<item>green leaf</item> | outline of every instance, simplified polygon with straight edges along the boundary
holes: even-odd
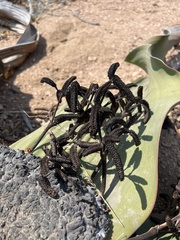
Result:
[[[158,168],[158,157],[159,139],[162,126],[165,117],[167,113],[176,103],[180,101],[180,73],[169,67],[164,63],[164,59],[167,52],[174,45],[180,41],[180,28],[174,28],[169,30],[163,35],[154,37],[148,40],[142,45],[132,51],[125,60],[142,68],[147,73],[147,77],[136,80],[138,86],[144,86],[144,94],[143,98],[148,101],[151,109],[151,117],[148,123],[145,125],[140,121],[131,128],[140,136],[141,140],[140,146],[136,147],[130,137],[125,135],[118,147],[119,152],[123,162],[125,171],[125,181],[119,182],[113,162],[109,160],[107,164],[107,180],[106,191],[104,198],[111,210],[112,220],[112,228],[107,239],[127,239],[149,216],[153,208],[156,199],[158,182],[158,178],[157,174]],[[41,128],[12,145],[11,148],[24,149],[31,147],[42,131],[44,127]],[[94,167],[99,160],[99,154],[92,154],[82,159],[83,171],[85,174],[90,175]],[[49,143],[49,136],[45,136],[39,145],[38,149],[33,153],[42,157],[43,155],[41,148],[43,144]],[[54,128],[54,132],[58,137],[66,128],[68,123],[64,123],[59,127]],[[95,179],[95,183],[98,189],[100,185],[100,172]],[[87,134],[86,140],[91,140]]]

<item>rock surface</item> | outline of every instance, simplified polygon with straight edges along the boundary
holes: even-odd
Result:
[[[102,203],[101,202],[92,186],[86,185],[82,178],[70,177],[67,183],[63,182],[60,182],[54,175],[52,170],[48,176],[52,186],[55,188],[59,195],[59,199],[54,199],[48,196],[41,188],[37,180],[39,175],[40,158],[27,154],[22,151],[16,151],[2,145],[0,145],[0,240],[10,239],[22,240],[31,239],[49,239],[47,240],[64,239],[81,239],[88,240],[103,239],[107,231],[109,222],[107,214]]]

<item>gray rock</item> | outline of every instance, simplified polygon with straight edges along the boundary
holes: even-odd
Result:
[[[53,171],[49,173],[48,178],[52,187],[58,192],[59,198],[54,200],[43,191],[38,182],[40,159],[30,154],[26,154],[22,151],[18,150],[13,150],[0,144],[0,235],[2,240],[8,239],[9,240],[25,240],[46,239],[50,240],[59,239],[72,239],[70,240],[79,239],[91,240],[94,239],[103,239],[108,229],[109,222],[107,213],[104,209],[104,204],[100,202],[94,189],[90,185],[86,185],[81,176],[77,178],[77,177],[68,176],[68,183],[62,182],[56,178]]]

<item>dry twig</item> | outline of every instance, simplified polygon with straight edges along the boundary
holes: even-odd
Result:
[[[166,222],[163,223],[159,225],[157,225],[151,228],[146,232],[140,235],[138,235],[134,237],[127,239],[130,240],[144,240],[149,238],[158,234],[159,232],[160,231],[165,228],[168,227]],[[178,215],[171,219],[173,223],[177,222],[178,224],[180,221],[180,212]]]

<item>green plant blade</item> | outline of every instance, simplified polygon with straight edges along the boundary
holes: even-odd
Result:
[[[149,122],[145,125],[140,121],[131,128],[141,137],[141,145],[136,147],[130,137],[124,136],[118,147],[119,152],[123,162],[125,171],[125,181],[119,182],[113,162],[110,159],[107,164],[107,180],[106,191],[104,198],[111,210],[112,220],[112,228],[107,239],[126,239],[147,219],[153,208],[156,199],[158,179],[157,173],[158,169],[158,154],[159,140],[162,124],[167,113],[173,105],[180,101],[180,73],[170,68],[163,62],[166,52],[176,43],[180,41],[180,32],[178,28],[178,32],[169,31],[166,35],[159,36],[149,39],[142,45],[134,50],[127,56],[126,61],[135,64],[145,70],[147,77],[137,80],[136,82],[138,86],[144,86],[144,97],[149,103],[152,113]],[[42,131],[43,127],[10,146],[12,148],[25,149],[31,147]],[[83,172],[89,176],[92,172],[99,159],[99,154],[92,154],[82,159]],[[43,140],[34,154],[42,157],[43,154],[40,146],[49,142],[49,136],[45,136]],[[67,123],[63,123],[60,130],[57,126],[53,131],[57,136],[61,134],[61,131],[67,127]],[[95,183],[98,189],[100,186],[100,172],[95,179]],[[86,137],[86,140],[90,140],[89,134]]]

